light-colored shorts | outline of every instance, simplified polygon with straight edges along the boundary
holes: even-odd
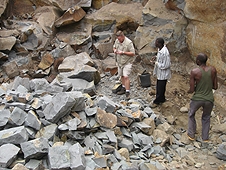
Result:
[[[121,76],[128,77],[131,72],[132,68],[132,64],[128,63],[130,64],[128,64],[123,67],[118,67],[118,76]]]

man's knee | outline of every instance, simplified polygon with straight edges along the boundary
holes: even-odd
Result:
[[[129,80],[129,76],[123,76],[124,78],[124,80]]]

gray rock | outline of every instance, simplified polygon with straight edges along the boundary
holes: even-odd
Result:
[[[67,130],[69,129],[68,125],[64,124],[62,124],[58,126],[58,129],[62,131]]]
[[[49,150],[48,156],[50,169],[58,170],[65,169],[69,169],[70,167],[70,153],[67,146],[53,146],[55,147],[50,147]]]
[[[122,168],[122,164],[119,162],[114,162],[112,166],[111,165],[112,170],[120,169],[121,166]]]
[[[73,170],[85,170],[86,168],[86,162],[84,152],[84,150],[79,143],[77,143],[75,144],[69,148],[70,158],[71,158],[70,163],[70,168]]]
[[[69,130],[77,130],[77,126],[82,122],[77,118],[73,118],[75,119],[70,120],[67,122]]]
[[[108,140],[107,132],[99,131],[101,132],[97,132],[93,135],[97,138],[103,140]]]
[[[69,81],[66,80],[70,80],[62,75],[60,75],[58,74],[55,79],[51,82],[51,85],[54,85],[59,86],[63,88],[63,91],[67,91],[73,88],[74,90],[75,88],[73,87],[73,83]]]
[[[148,134],[149,131],[152,127],[148,125],[144,122],[134,122],[136,123],[132,123],[131,126],[132,127],[136,127],[142,131],[143,133]]]
[[[118,109],[120,110],[117,110],[116,114],[127,117],[133,119],[133,118],[132,114],[128,113],[127,111],[123,109]]]
[[[86,137],[84,141],[85,146],[89,149],[93,149],[95,144],[97,140],[97,138],[93,136],[90,135]]]
[[[65,116],[70,113],[71,109],[74,105],[76,101],[75,100],[75,99],[70,96],[68,92],[67,94],[66,92],[64,93],[57,93],[53,98],[51,102],[51,103],[48,104],[43,111],[46,119],[51,122],[54,123],[58,121],[61,118]]]
[[[12,86],[12,90],[16,90],[20,84],[21,85],[24,86],[28,91],[32,90],[30,88],[30,82],[29,78],[22,78],[18,76],[14,78],[13,85]]]
[[[92,170],[97,168],[97,166],[95,162],[94,162],[92,158],[95,157],[93,155],[89,155],[85,157],[86,163],[86,170]]]
[[[115,110],[117,106],[117,104],[107,97],[105,96],[98,98],[97,104],[101,109],[107,111],[105,112],[113,113]]]
[[[28,93],[28,89],[24,86],[23,85],[19,85],[15,90],[17,93],[18,91],[20,95],[22,93],[21,97],[23,94],[25,97],[24,93]]]
[[[34,111],[32,110],[30,110],[27,115],[26,119],[25,120],[25,126],[31,127],[32,128],[36,130],[40,130],[41,126],[41,122],[38,118]]]
[[[122,141],[119,142],[118,145],[119,146],[122,148],[126,148],[130,151],[132,151],[134,147],[134,145],[132,141],[128,139],[124,138],[123,137]]]
[[[32,128],[26,127],[26,130],[28,134],[29,138],[30,139],[34,139],[36,134],[36,130],[35,130]]]
[[[102,154],[104,155],[113,153],[115,149],[115,147],[107,144],[103,144],[102,147],[102,151],[103,149]]]
[[[31,90],[37,92],[35,93],[42,92],[40,93],[48,92],[52,94],[63,92],[63,88],[59,86],[49,84],[47,80],[43,78],[41,79],[39,79],[35,78],[37,79],[32,79],[30,82],[30,86]]]
[[[109,130],[106,132],[107,138],[108,136],[109,141],[115,144],[117,144],[117,138],[114,132],[114,131]]]
[[[222,160],[226,161],[226,145],[222,143],[222,145],[221,143],[217,149],[216,154],[216,156],[217,158]]]
[[[53,124],[46,126],[40,129],[35,136],[37,138],[42,138],[40,137],[45,138],[49,140],[52,140],[55,134],[56,136],[57,132],[57,126],[56,124]]]
[[[20,148],[12,144],[5,144],[1,146],[0,147],[0,167],[6,168],[10,166],[16,159],[17,157],[18,152],[19,154]]]
[[[137,134],[138,133],[132,132],[131,133],[132,139],[134,144],[137,145],[141,146],[139,145],[141,145],[141,141]]]
[[[18,126],[20,127],[16,127],[7,129],[0,131],[0,145],[8,143],[15,144],[19,144],[23,142],[26,142],[28,139],[28,135],[26,130],[24,126]]]
[[[105,157],[100,155],[101,156],[98,156],[91,159],[96,163],[98,167],[104,168],[107,167],[107,161]]]
[[[69,45],[66,43],[60,42],[59,46],[55,48],[55,49],[50,52],[55,59],[57,58],[61,58],[61,57],[65,58],[69,56],[74,55],[75,53],[74,49]]]
[[[123,135],[127,137],[132,138],[131,132],[130,132],[128,128],[121,127],[120,129]]]
[[[39,159],[46,155],[47,155],[49,148],[48,140],[45,138],[36,138],[38,139],[31,140],[27,142],[24,142],[20,144],[22,151],[24,154],[24,158],[34,158]]]
[[[70,136],[70,138],[76,140],[76,141],[79,140],[84,140],[85,138],[85,136],[84,131],[69,131],[68,136]]]
[[[81,91],[71,91],[73,92],[68,93],[75,101],[75,102],[72,108],[71,109],[72,112],[76,112],[85,110],[86,103],[85,102],[86,99]]]
[[[158,154],[163,155],[166,153],[164,152],[162,147],[159,145],[157,145],[153,147],[154,151],[153,153],[156,155]]]
[[[144,110],[145,113],[150,116],[155,113],[154,112],[150,107],[145,107]]]
[[[45,169],[42,163],[42,160],[30,159],[25,165],[26,168],[33,170],[44,170]]]
[[[0,110],[0,127],[2,127],[6,125],[8,123],[10,116],[11,113],[9,109],[2,109],[4,110]]]
[[[140,143],[144,145],[153,144],[153,137],[148,135],[142,134],[144,133],[138,133],[137,136],[140,140],[142,142]]]
[[[95,115],[97,112],[97,107],[86,107],[85,110],[86,115],[89,116]]]
[[[149,163],[141,162],[143,163],[139,164],[139,170],[158,170],[153,164]]]
[[[176,149],[176,151],[181,158],[183,158],[188,155],[188,153],[185,148],[180,147]]]
[[[0,96],[2,96],[6,94],[6,90],[2,87],[0,87]]]

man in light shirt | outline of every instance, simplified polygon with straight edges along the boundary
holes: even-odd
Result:
[[[117,38],[113,46],[113,50],[116,55],[115,54],[117,65],[118,63],[118,75],[121,76],[122,87],[121,90],[116,94],[123,95],[121,94],[126,94],[126,98],[128,99],[130,94],[130,82],[129,75],[131,72],[132,67],[132,63],[134,59],[135,53],[135,49],[133,43],[130,39],[125,36],[123,32],[119,30],[116,34]]]
[[[167,48],[164,44],[164,39],[162,38],[157,38],[155,42],[155,46],[158,48],[158,52],[156,57],[152,58],[151,62],[156,64],[155,65],[154,68],[153,75],[157,77],[156,90],[156,97],[152,103],[150,105],[151,108],[157,107],[160,104],[165,102],[166,101],[165,94],[167,81],[171,78],[171,72],[170,67],[171,65],[170,56],[169,52]]]

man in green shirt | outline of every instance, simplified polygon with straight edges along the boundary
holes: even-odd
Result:
[[[217,73],[216,69],[212,66],[207,66],[206,63],[207,59],[207,55],[202,53],[200,53],[196,58],[196,63],[199,67],[191,70],[190,79],[190,88],[187,93],[191,93],[195,92],[191,99],[189,112],[188,115],[188,129],[187,133],[188,137],[191,141],[195,139],[196,127],[195,112],[201,107],[203,108],[202,119],[202,138],[203,142],[208,142],[209,138],[210,121],[211,113],[213,106],[214,99],[213,95],[213,91],[212,89],[216,90],[218,87],[217,77]]]

